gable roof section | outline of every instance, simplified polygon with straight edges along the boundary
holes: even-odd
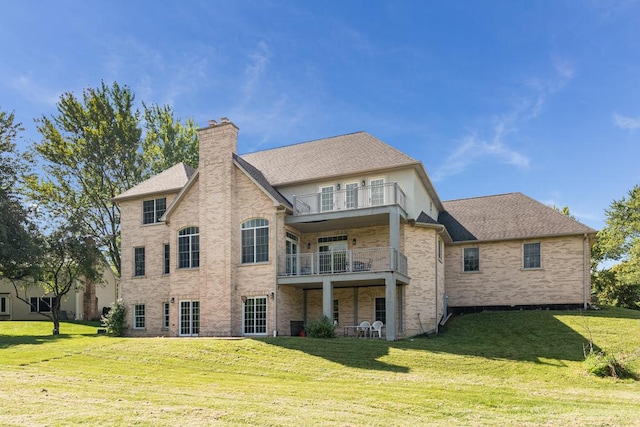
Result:
[[[133,198],[161,193],[176,192],[181,190],[193,175],[195,173],[195,169],[183,163],[179,163],[129,189],[112,199],[115,201],[120,201]]]
[[[277,202],[289,208],[292,208],[292,204],[279,192],[270,184],[261,172],[248,162],[235,154],[233,154],[233,158],[241,170],[246,171],[244,172],[269,195]]]
[[[446,210],[440,214],[438,221],[446,227],[454,242],[479,241],[491,241],[571,235],[594,234],[595,230],[521,193],[511,193],[506,194],[442,202]]]
[[[348,134],[246,154],[241,157],[261,171],[271,185],[276,186],[316,180],[342,175],[354,174],[418,164],[419,162],[387,144],[365,132],[357,132]]]

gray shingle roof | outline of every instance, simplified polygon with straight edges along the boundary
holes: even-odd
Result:
[[[506,194],[442,202],[446,210],[440,214],[438,221],[446,227],[454,242],[467,241],[484,241],[542,237],[558,235],[591,234],[597,231],[521,193],[511,193]]]
[[[286,206],[291,207],[291,203],[279,192],[269,183],[261,172],[248,162],[235,154],[233,154],[233,159],[257,182],[276,200]]]
[[[122,193],[114,198],[115,201],[147,195],[168,192],[180,191],[188,181],[191,176],[195,173],[195,169],[183,163],[178,163],[170,168],[146,180]]]
[[[355,174],[369,171],[387,169],[419,163],[414,159],[365,132],[359,132],[322,139],[243,155],[241,157],[260,170],[271,185],[276,186],[293,183],[321,179],[341,175]]]
[[[440,225],[440,223],[435,220],[430,216],[423,211],[421,211],[421,212],[416,220],[417,223],[427,224]]]

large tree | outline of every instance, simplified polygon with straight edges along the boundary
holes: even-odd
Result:
[[[42,140],[34,144],[35,151],[44,162],[44,177],[28,181],[31,197],[64,223],[78,217],[86,235],[90,235],[105,253],[107,259],[119,276],[121,270],[120,249],[120,214],[118,206],[112,202],[112,198],[139,183],[154,173],[181,161],[197,162],[192,153],[198,149],[194,123],[188,121],[185,127],[173,118],[173,111],[170,107],[145,106],[145,118],[135,106],[135,95],[128,86],[121,86],[115,82],[110,86],[102,82],[98,88],[84,89],[81,99],[70,92],[62,95],[57,105],[57,114],[48,117],[44,116],[37,120]]]
[[[146,131],[143,144],[145,163],[149,166],[151,173],[155,174],[163,171],[178,163],[183,162],[193,167],[197,167],[199,151],[197,128],[193,120],[188,118],[183,125],[180,119],[174,118],[174,112],[171,106],[146,105],[143,101]]]
[[[598,270],[594,268],[593,280],[595,292],[606,302],[630,308],[640,308],[640,183],[629,191],[628,196],[612,202],[610,208],[606,210],[606,225],[598,234],[599,238],[593,250],[594,262],[612,261],[617,263],[610,268]]]
[[[16,139],[22,129],[21,124],[15,121],[14,113],[8,113],[0,109],[0,277],[10,280],[21,280],[33,274],[34,260],[38,259],[39,249],[37,228],[29,219],[28,212],[21,203],[18,184],[21,176],[28,170],[28,164],[25,158],[16,151]]]
[[[34,268],[30,280],[12,281],[18,299],[29,305],[34,304],[31,297],[34,289],[38,293],[43,290],[43,295],[47,295],[48,310],[41,310],[40,303],[36,303],[35,311],[51,320],[53,324],[53,334],[57,335],[60,331],[60,309],[62,300],[69,297],[71,292],[85,287],[88,283],[101,284],[102,273],[105,267],[101,254],[93,240],[82,233],[82,226],[76,223],[70,223],[60,227],[42,239],[43,251]]]

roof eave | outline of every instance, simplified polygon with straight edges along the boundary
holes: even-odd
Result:
[[[131,195],[124,194],[113,197],[111,201],[118,203],[123,201],[127,201],[135,199],[140,199],[152,196],[161,195],[159,194],[179,193],[183,187],[174,187],[176,188],[171,188],[154,191]]]
[[[511,241],[518,241],[527,240],[542,239],[558,237],[574,237],[583,236],[596,237],[597,233],[596,229],[589,232],[580,232],[564,233],[556,234],[536,235],[518,236],[494,239],[480,239],[474,240],[454,241],[450,244],[457,245],[471,244],[484,243],[491,243]]]

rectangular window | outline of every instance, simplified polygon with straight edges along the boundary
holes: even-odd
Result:
[[[7,314],[8,312],[8,299],[7,297],[3,295],[4,296],[0,296],[0,314]]]
[[[370,179],[370,198],[371,198],[370,202],[371,206],[379,206],[385,204],[385,194],[384,179],[382,178]]]
[[[326,187],[321,187],[320,200],[321,211],[324,212],[329,211],[333,211],[334,207],[334,186],[328,186]]]
[[[133,328],[136,329],[144,329],[145,327],[145,305],[143,304],[136,304],[138,305],[134,305],[133,324]]]
[[[333,302],[333,321],[334,325],[338,325],[339,323],[339,301],[338,299],[334,299]]]
[[[384,323],[386,323],[386,298],[375,298],[375,316],[374,321],[380,321]]]
[[[438,260],[441,261],[442,261],[443,243],[441,239],[439,238],[438,237],[437,244],[437,252]]]
[[[168,302],[164,302],[166,303],[163,303],[163,311],[162,328],[165,329],[169,329],[169,320],[170,306]]]
[[[241,262],[244,264],[250,263],[267,262],[269,259],[269,224],[267,220],[263,219],[253,219],[243,223],[241,233]]]
[[[464,272],[472,272],[479,271],[479,247],[474,247],[472,248],[463,248],[464,268]]]
[[[30,312],[51,312],[51,308],[55,305],[55,297],[30,297]]]
[[[525,243],[523,246],[523,269],[536,269],[541,268],[541,247],[539,242],[535,243]]]
[[[170,245],[168,244],[164,244],[163,259],[164,266],[163,267],[163,274],[169,274],[170,272]]]
[[[138,247],[134,249],[134,276],[145,276],[145,247]]]
[[[166,209],[166,198],[158,198],[158,199],[143,201],[143,224],[150,224],[159,222],[161,217],[165,213]]]
[[[347,183],[345,186],[346,191],[345,198],[345,209],[356,209],[358,206],[358,191],[359,193],[358,186],[360,184],[356,183]]]
[[[247,297],[243,308],[243,335],[266,335],[267,331],[267,297]]]

